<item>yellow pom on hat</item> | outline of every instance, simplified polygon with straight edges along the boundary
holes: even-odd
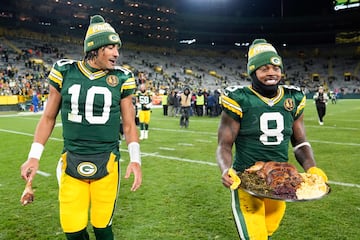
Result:
[[[270,64],[278,66],[282,69],[283,69],[282,59],[281,58],[274,47],[264,39],[255,39],[249,48],[248,55],[248,59],[247,70],[249,75],[250,75],[260,67],[264,65]]]
[[[89,51],[97,49],[103,46],[109,45],[113,45],[113,44],[121,46],[121,41],[119,36],[114,29],[109,23],[106,23],[103,17],[99,15],[95,15],[90,18],[90,24],[88,30],[87,30],[84,42],[84,52],[89,52]]]

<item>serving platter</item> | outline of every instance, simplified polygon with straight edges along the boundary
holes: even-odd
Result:
[[[324,191],[323,195],[318,195],[314,197],[300,198],[302,199],[292,198],[284,198],[278,195],[273,194],[270,192],[267,194],[261,193],[255,190],[247,189],[241,186],[239,187],[243,190],[253,196],[261,198],[267,198],[275,200],[279,200],[287,202],[295,202],[310,201],[317,200],[321,199],[326,196],[331,192],[331,188],[329,184],[326,183],[326,191]]]

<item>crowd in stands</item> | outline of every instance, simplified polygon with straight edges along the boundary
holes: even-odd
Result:
[[[200,92],[208,96],[213,96],[221,92],[223,88],[229,85],[250,85],[250,80],[246,73],[246,49],[233,50],[225,52],[219,51],[188,49],[179,50],[131,45],[125,44],[121,51],[121,56],[119,64],[132,70],[140,83],[145,81],[154,93],[159,94],[169,93],[173,90],[180,92],[185,86],[190,87],[195,95]],[[34,93],[41,95],[46,95],[48,90],[48,82],[46,78],[53,63],[62,58],[68,58],[78,60],[83,59],[82,44],[58,42],[50,42],[21,38],[1,37],[0,42],[0,96],[13,95],[21,95],[31,99]],[[317,53],[305,52],[297,49],[292,52],[286,51],[282,53],[285,68],[284,71],[283,84],[295,85],[303,88],[306,93],[314,92],[320,84],[327,90],[342,94],[355,93],[360,93],[360,53],[355,51],[352,56],[322,55],[320,51],[327,51],[317,49]]]

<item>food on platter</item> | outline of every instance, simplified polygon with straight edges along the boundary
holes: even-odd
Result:
[[[301,201],[318,199],[329,193],[330,189],[329,187],[320,176],[314,174],[304,173],[299,173],[295,167],[289,163],[285,162],[275,162],[272,161],[268,162],[257,162],[252,166],[239,174],[241,181],[240,187],[249,193],[256,196],[288,201]]]

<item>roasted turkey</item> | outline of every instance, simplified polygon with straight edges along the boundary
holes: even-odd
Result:
[[[269,162],[258,161],[254,165],[244,171],[250,173],[254,173],[258,176],[266,181],[267,185],[269,185],[273,190],[273,194],[281,198],[292,199],[296,199],[296,189],[300,187],[300,186],[303,181],[302,177],[294,166],[286,162],[275,162],[271,161]]]

